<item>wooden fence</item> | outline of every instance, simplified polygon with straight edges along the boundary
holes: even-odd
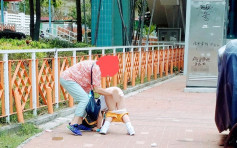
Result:
[[[133,86],[136,85],[135,81],[139,81],[140,83],[144,83],[144,78],[151,82],[151,76],[154,79],[172,74],[175,66],[178,72],[184,68],[184,47],[179,45],[151,45],[149,46],[134,46],[110,47],[74,49],[55,49],[43,50],[45,52],[54,52],[55,57],[39,59],[35,56],[37,52],[42,52],[42,50],[13,50],[0,51],[4,57],[3,61],[0,61],[0,118],[6,117],[8,123],[10,120],[10,116],[17,113],[17,110],[23,111],[33,110],[35,115],[37,115],[37,109],[42,107],[47,106],[47,99],[46,88],[50,87],[52,91],[52,101],[55,106],[58,107],[58,103],[70,100],[70,96],[60,84],[59,77],[61,72],[78,62],[85,60],[96,60],[105,55],[107,50],[114,51],[110,54],[118,56],[119,62],[119,72],[113,77],[103,77],[101,80],[102,87],[119,86],[123,89],[127,89],[129,83]],[[32,59],[16,60],[8,60],[8,54],[21,53],[32,53]],[[58,57],[58,52],[64,52],[72,51],[73,56],[69,57]],[[82,51],[88,51],[89,54],[81,56],[76,53],[81,50]],[[101,54],[92,54],[92,50],[101,50]],[[16,105],[16,101],[20,102],[20,110]],[[122,50],[124,52],[116,52]]]

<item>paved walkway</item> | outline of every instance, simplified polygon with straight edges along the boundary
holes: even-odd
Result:
[[[102,135],[92,132],[83,132],[83,136],[74,136],[66,128],[66,123],[54,129],[50,132],[45,131],[43,134],[33,139],[23,147],[26,148],[62,148],[66,147],[73,148],[91,147],[98,148],[147,148],[151,147],[166,148],[219,148],[218,143],[221,137],[214,122],[215,102],[215,93],[184,93],[185,81],[186,80],[184,76],[177,76],[169,80],[164,83],[132,96],[127,99],[127,108],[130,114],[131,119],[136,131],[136,136],[130,136],[126,135],[126,129],[124,124],[116,123],[112,124],[107,135]]]

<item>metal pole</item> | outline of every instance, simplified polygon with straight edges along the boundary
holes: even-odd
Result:
[[[158,58],[157,69],[159,74],[160,74],[159,67],[160,62],[159,64],[160,56],[160,46],[158,44],[158,50],[157,54]]]
[[[231,4],[229,5],[230,11],[229,16],[230,14],[229,25],[229,33],[230,31],[229,35],[230,33],[230,38],[236,37],[235,36],[235,30],[234,32],[235,26],[234,28],[235,24],[235,14],[236,14],[235,10],[236,4],[235,5],[235,0],[231,0]]]
[[[180,11],[181,19],[184,31],[185,29],[185,24],[184,17],[183,8],[183,4],[182,0],[179,0],[180,5],[179,3],[180,7]],[[181,41],[181,38],[180,39]]]
[[[148,58],[149,50],[148,52],[148,47],[147,45],[145,50],[146,56],[146,70],[145,75],[148,76],[147,74],[148,64]]]
[[[161,72],[163,73],[165,64],[164,62],[165,56],[165,45],[163,43],[163,50],[162,48],[163,52],[163,59],[162,68]]]
[[[55,63],[54,62],[55,66],[55,74],[54,72],[55,80],[55,98],[56,108],[60,107],[59,106],[59,93],[58,95],[59,91],[59,84],[58,79],[59,81],[58,76],[58,53],[57,49],[55,49],[55,53],[54,57]]]
[[[90,48],[89,53],[89,60],[92,60],[92,50]]]
[[[113,55],[116,56],[116,48],[113,48]]]
[[[85,37],[86,43],[88,43],[87,36],[87,30],[86,23],[86,19],[85,10],[86,12],[85,7],[85,0],[83,0],[84,12],[84,18],[85,32]]]
[[[142,50],[140,46],[139,48],[139,78],[141,75],[141,62],[142,58],[141,57],[142,55],[141,50]]]
[[[74,50],[73,53],[73,65],[75,65],[77,61],[76,56],[76,50]]]
[[[3,25],[4,23],[4,2],[5,1],[1,0],[1,21]]]
[[[153,70],[154,64],[154,47],[152,47],[152,75],[154,70],[154,68]]]
[[[156,0],[154,0],[153,3],[152,15],[151,16],[150,21],[148,35],[147,33],[146,45],[148,45],[148,43],[150,31],[151,26],[154,12],[156,4]]]
[[[3,57],[4,65],[4,82],[5,92],[4,90],[5,96],[5,112],[7,117],[6,118],[6,122],[9,123],[10,123],[10,112],[9,107],[10,109],[9,104],[9,82],[8,67],[8,55],[6,52]]]
[[[49,14],[49,33],[51,33],[51,0],[49,0],[49,8],[48,6]]]
[[[126,60],[126,56],[125,53],[126,55],[125,49],[124,47],[123,50],[123,74],[125,72]]]
[[[37,85],[36,80],[36,54],[34,51],[32,54],[32,68],[31,66],[32,70],[32,91],[33,105],[33,110],[34,108],[33,113],[34,114],[32,115],[37,116],[37,98],[36,91],[37,93],[36,88]]]
[[[133,52],[134,48],[132,46],[131,51],[131,55],[132,53],[131,58],[131,79],[132,77],[133,70],[134,66],[134,50]]]
[[[143,32],[144,25],[145,13],[146,6],[146,2],[147,1],[143,0],[143,4],[142,11],[143,9],[142,15],[142,19],[141,30],[140,35],[139,46],[143,45],[142,44]]]
[[[24,2],[24,15],[25,13],[25,0]]]
[[[186,30],[185,35],[185,47],[184,62],[184,75],[187,75],[188,63],[188,48],[189,38],[190,22],[191,5],[191,0],[187,0],[186,16],[186,28],[185,32]]]

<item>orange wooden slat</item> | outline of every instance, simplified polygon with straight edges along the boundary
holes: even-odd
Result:
[[[52,62],[52,84],[54,84],[55,80],[54,82],[55,70],[55,61],[53,57]],[[55,90],[53,85],[52,87],[52,91],[53,95],[52,93],[53,97],[52,100],[54,104],[55,102]],[[59,101],[60,101],[59,97],[58,100]]]
[[[36,95],[37,107],[39,107],[40,106],[39,101],[39,74],[38,63],[38,59],[36,59],[36,85],[37,83],[36,90]]]
[[[31,92],[29,92],[30,96],[30,109],[33,109],[33,98],[32,87],[31,88],[29,91]],[[29,64],[29,79],[32,80],[32,62],[30,59]],[[31,87],[32,85],[32,83],[30,83],[32,81],[29,81],[29,85],[30,84]]]
[[[13,86],[13,80],[15,79],[12,79],[11,70],[13,69],[11,67],[12,63],[10,60],[8,63],[8,69],[9,83],[9,101],[10,113],[13,113],[13,92],[14,92],[12,88]],[[15,78],[16,76],[16,74],[19,69],[20,65],[18,64],[14,74]]]
[[[5,100],[4,93],[5,95],[4,90],[4,74],[3,70],[4,72],[3,67],[3,62],[0,62],[0,70],[1,72],[0,73],[1,77],[0,75],[1,81],[0,80],[1,87],[2,88],[0,88],[2,92],[0,97],[1,99],[2,114],[4,117],[6,115],[5,110]]]
[[[58,79],[59,77],[58,82],[58,100],[61,100],[61,91],[60,78],[61,71],[60,68],[61,70],[60,65],[60,57],[58,60]]]

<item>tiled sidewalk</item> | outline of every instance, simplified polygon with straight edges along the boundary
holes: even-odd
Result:
[[[126,135],[126,129],[124,124],[120,123],[113,123],[110,127],[109,131],[107,135],[102,135],[92,132],[83,132],[83,136],[73,136],[66,128],[66,123],[52,130],[52,132],[45,132],[40,136],[35,138],[25,145],[24,148],[80,148],[84,147],[105,148],[147,148],[151,147],[166,148],[219,148],[218,143],[221,136],[218,131],[214,122],[215,102],[215,93],[184,93],[185,81],[185,76],[177,76],[160,85],[147,90],[128,98],[127,101],[127,108],[130,114],[131,119],[136,131],[136,136],[130,136]],[[53,140],[54,137],[62,138],[62,140]]]

